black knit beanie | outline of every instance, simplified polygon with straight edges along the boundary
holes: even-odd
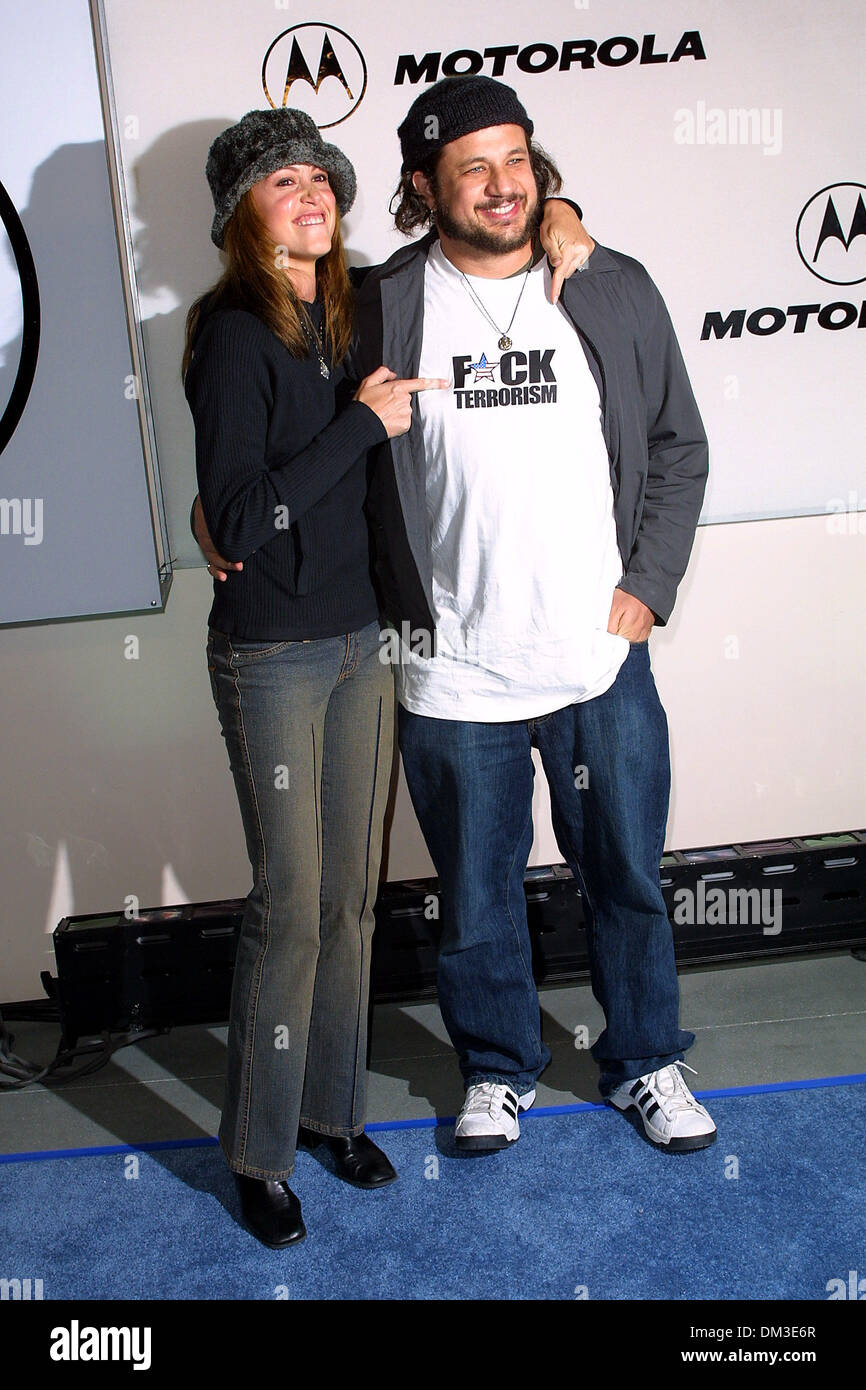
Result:
[[[497,125],[516,124],[524,129],[529,141],[535,127],[513,88],[496,80],[484,76],[465,75],[442,79],[421,93],[410,108],[398,131],[403,159],[402,172],[409,172],[421,167],[426,159],[445,145],[469,133]]]

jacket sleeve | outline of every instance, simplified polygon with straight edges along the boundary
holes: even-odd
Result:
[[[186,377],[185,392],[194,419],[197,480],[206,524],[217,551],[228,561],[246,560],[257,548],[275,537],[276,507],[287,507],[287,521],[290,525],[325,496],[368,449],[388,436],[376,413],[360,402],[348,401],[331,422],[304,447],[280,459],[268,458],[268,429],[275,384],[265,351],[269,330],[244,310],[216,314],[203,328]]]
[[[642,512],[636,539],[619,587],[643,601],[654,613],[658,625],[665,625],[672,611],[678,586],[688,563],[704,495],[708,471],[708,442],[670,317],[659,290],[647,274],[645,300],[640,313],[646,331],[638,345],[638,366],[645,394],[648,466]]]

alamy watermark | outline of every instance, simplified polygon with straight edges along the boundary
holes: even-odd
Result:
[[[866,534],[866,502],[853,490],[849,490],[847,499],[836,497],[829,499],[825,508],[827,515],[826,528],[827,534],[860,535]]]
[[[40,545],[43,538],[43,498],[8,498],[2,497],[0,501],[0,536],[10,535],[23,536],[25,545]]]
[[[825,1285],[828,1300],[841,1300],[862,1301],[866,1300],[866,1278],[860,1277],[857,1270],[849,1270],[847,1280],[840,1277],[831,1278]]]
[[[52,1329],[49,1356],[54,1361],[121,1361],[132,1362],[134,1370],[148,1370],[151,1364],[151,1328],[135,1326],[83,1326],[74,1318],[68,1327],[60,1325]]]
[[[44,1282],[42,1278],[1,1277],[0,1282],[0,1301],[19,1301],[40,1300],[44,1299]]]
[[[782,108],[730,108],[708,107],[705,101],[697,101],[695,109],[679,108],[674,113],[674,143],[686,145],[746,145],[762,147],[764,155],[778,155],[782,148]]]
[[[717,885],[709,885],[701,878],[696,888],[682,887],[675,890],[673,920],[676,925],[706,925],[711,926],[740,925],[761,926],[764,935],[777,935],[781,930],[783,893],[781,889],[737,888],[723,888]]]

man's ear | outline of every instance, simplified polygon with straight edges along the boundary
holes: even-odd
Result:
[[[434,207],[434,199],[431,187],[430,182],[426,175],[419,170],[414,172],[412,176],[412,185],[416,192],[422,197],[428,208]]]

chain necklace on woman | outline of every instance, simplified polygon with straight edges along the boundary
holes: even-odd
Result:
[[[328,379],[331,374],[325,360],[322,341],[305,306],[301,304],[302,313],[301,320],[301,326],[310,345],[314,350],[318,358],[320,366],[320,372],[323,378]]]
[[[512,340],[509,334],[517,313],[528,280],[528,276],[533,267],[533,257],[530,256],[516,304],[507,328],[502,330],[494,321],[483,304],[464,273],[460,272],[464,283],[474,301],[494,330],[499,333],[498,346],[501,351],[512,347]]]

